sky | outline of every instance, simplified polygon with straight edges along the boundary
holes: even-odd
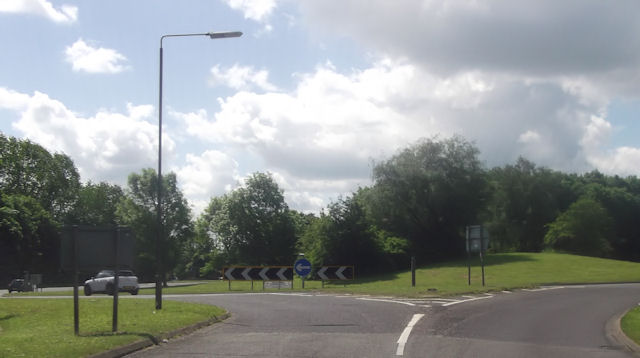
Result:
[[[640,3],[636,0],[519,0],[299,0],[112,0],[108,1],[0,0],[0,133],[36,142],[51,151],[71,156],[84,182],[108,182],[126,187],[127,176],[144,168],[157,168],[159,67],[160,38],[164,35],[232,31],[243,31],[243,37],[213,40],[204,36],[164,38],[163,52],[163,172],[175,172],[181,188],[197,216],[213,197],[230,192],[254,172],[270,172],[283,191],[290,209],[317,213],[334,201],[372,183],[372,167],[423,138],[448,138],[457,134],[476,144],[486,168],[514,163],[520,155],[541,166],[566,172],[582,173],[596,169],[608,175],[640,175],[640,67]]]

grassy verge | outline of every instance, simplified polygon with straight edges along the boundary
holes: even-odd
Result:
[[[83,357],[149,337],[154,336],[201,321],[224,314],[224,310],[214,306],[167,301],[163,301],[163,310],[154,311],[154,301],[145,299],[122,299],[119,303],[119,333],[111,333],[112,320],[112,300],[107,298],[92,298],[80,300],[80,336],[74,336],[73,317],[73,301],[65,299],[0,299],[0,357],[59,357],[64,358]]]
[[[322,290],[320,281],[305,281],[305,290],[319,290],[344,293],[405,296],[450,295],[479,292],[497,291],[507,289],[532,287],[545,284],[575,284],[613,282],[640,282],[640,263],[629,262],[556,253],[507,253],[486,255],[485,264],[485,278],[486,286],[482,287],[481,270],[478,257],[472,259],[471,285],[468,285],[466,260],[429,265],[424,265],[416,270],[416,287],[411,287],[411,271],[404,271],[359,278],[352,282],[342,283],[337,282],[329,283]],[[185,294],[239,292],[251,291],[251,282],[233,281],[230,291],[228,281],[217,280],[197,285],[164,288],[163,292],[167,294]],[[257,280],[254,284],[254,291],[262,291],[262,283]],[[297,291],[301,290],[301,280],[296,280],[293,287]],[[154,294],[154,289],[142,289],[139,294]],[[71,295],[71,292],[62,293],[50,292],[44,295]]]
[[[630,338],[638,344],[640,344],[640,307],[636,307],[629,311],[621,320],[621,327],[624,333]]]
[[[346,284],[335,282],[325,285],[324,291],[360,294],[408,296],[445,295],[479,292],[497,291],[507,289],[532,287],[547,284],[576,284],[614,282],[640,282],[640,263],[613,260],[556,253],[507,253],[488,255],[485,260],[485,282],[486,286],[482,287],[481,269],[478,258],[472,259],[471,285],[468,284],[468,273],[466,260],[424,266],[416,270],[416,287],[411,287],[411,271],[405,271],[360,278]],[[229,292],[228,281],[213,281],[209,283],[193,286],[166,288],[163,293],[204,293]],[[251,283],[236,281],[230,286],[233,292],[251,290]],[[322,290],[320,281],[305,281],[305,290]],[[254,291],[262,291],[261,282],[254,282]],[[301,290],[301,282],[297,279],[293,284],[296,290]],[[140,291],[151,295],[154,290],[149,289]]]

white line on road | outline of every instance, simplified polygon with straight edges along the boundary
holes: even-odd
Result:
[[[366,298],[360,297],[362,298],[357,298],[358,300],[373,301],[382,302],[386,302],[402,304],[412,306],[416,306],[416,304],[408,302],[399,301],[386,299],[382,299]]]
[[[403,356],[405,344],[407,343],[409,336],[412,330],[415,325],[425,314],[414,314],[411,320],[406,327],[397,341],[398,345],[396,353],[397,356]]]
[[[484,296],[478,297],[466,296],[462,296],[465,297],[469,297],[469,299],[457,301],[455,302],[451,302],[441,305],[444,306],[449,306],[461,303],[467,302],[484,299],[488,299],[494,297],[492,296]]]

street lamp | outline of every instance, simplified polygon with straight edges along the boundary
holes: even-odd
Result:
[[[158,118],[158,167],[157,198],[157,227],[156,250],[156,256],[157,266],[155,287],[156,309],[162,309],[162,278],[164,274],[162,263],[162,238],[163,234],[162,215],[162,118],[163,80],[163,40],[168,37],[208,36],[212,39],[231,38],[242,36],[242,32],[236,31],[232,32],[216,32],[185,34],[171,34],[161,36],[159,54],[159,95]]]

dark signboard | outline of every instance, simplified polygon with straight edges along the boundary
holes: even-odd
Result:
[[[114,269],[116,260],[116,239],[118,250],[118,264],[121,269],[131,269],[133,265],[134,249],[133,233],[129,228],[121,227],[100,227],[79,226],[75,227],[66,227],[63,229],[60,255],[61,255],[61,267],[65,270],[72,270],[74,266],[73,257],[73,249],[74,235],[77,243],[77,264],[78,270],[91,272],[103,269]]]

